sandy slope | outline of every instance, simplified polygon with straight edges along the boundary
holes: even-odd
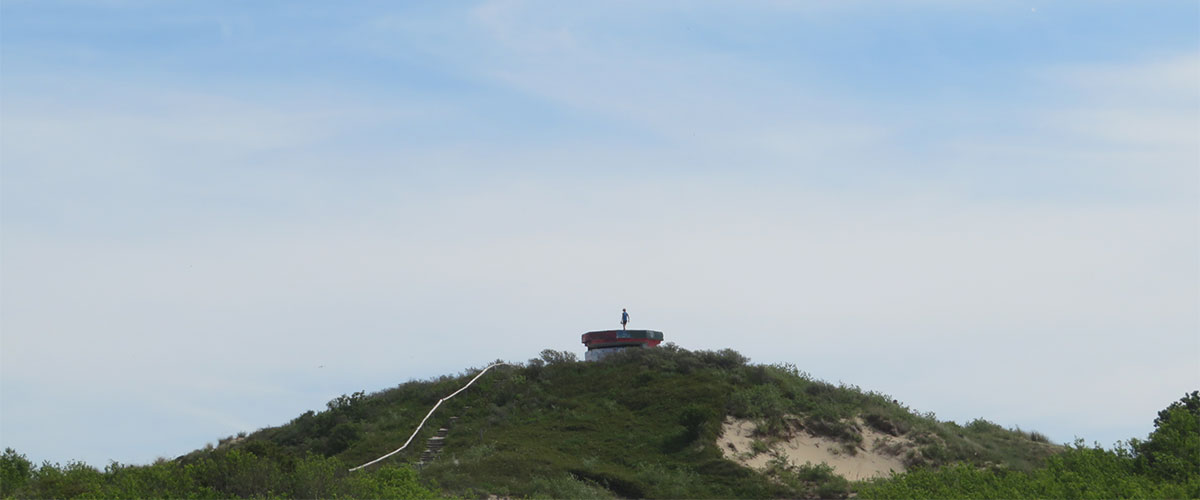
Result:
[[[899,456],[889,450],[904,450],[913,445],[909,440],[884,434],[860,424],[863,445],[852,456],[840,443],[828,438],[813,436],[803,431],[797,432],[791,437],[776,443],[769,452],[753,454],[752,446],[755,424],[748,420],[740,420],[730,417],[724,422],[722,435],[717,442],[726,458],[759,470],[765,469],[768,462],[776,455],[782,456],[792,465],[802,465],[806,463],[825,463],[833,467],[835,472],[849,480],[856,480],[874,477],[887,477],[892,471],[903,472],[905,468]]]

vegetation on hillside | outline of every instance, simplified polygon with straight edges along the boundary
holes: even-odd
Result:
[[[0,456],[0,496],[7,498],[136,498],[155,497],[424,498],[432,496],[485,497],[489,495],[538,498],[735,498],[800,497],[844,498],[852,492],[876,498],[957,497],[1086,497],[1196,496],[1200,401],[1194,394],[1160,414],[1151,438],[1114,451],[1052,445],[1040,434],[1006,429],[981,419],[962,426],[911,410],[888,396],[815,380],[792,365],[753,365],[736,351],[689,351],[667,344],[659,348],[627,351],[598,363],[579,363],[571,353],[551,351],[518,367],[499,367],[441,407],[409,448],[381,464],[353,473],[347,469],[385,454],[404,442],[432,405],[464,384],[477,370],[426,381],[411,381],[375,394],[357,393],[334,398],[322,412],[307,412],[287,424],[230,439],[182,457],[145,466],[110,465],[103,472],[79,463],[34,465],[11,449]],[[754,419],[764,438],[798,428],[842,441],[850,453],[862,439],[860,423],[916,443],[902,455],[912,471],[885,479],[851,484],[826,466],[775,461],[762,473],[726,460],[715,444],[726,416]],[[457,415],[440,455],[430,463],[416,467],[425,440],[450,422]]]
[[[0,498],[96,498],[119,499],[172,498],[216,499],[235,498],[382,498],[417,499],[437,497],[438,493],[421,484],[414,469],[408,466],[386,466],[361,474],[347,474],[345,463],[336,458],[307,454],[297,457],[270,457],[236,449],[210,452],[189,462],[161,460],[152,465],[132,466],[112,463],[102,471],[76,461],[65,465],[45,463],[38,468],[12,449],[6,449],[0,459]]]
[[[1030,471],[1017,471],[999,467],[977,467],[962,463],[942,468],[922,468],[889,479],[870,482],[859,487],[860,495],[866,498],[890,499],[915,498],[1200,498],[1200,392],[1194,391],[1160,412],[1155,420],[1155,429],[1146,441],[1133,439],[1111,450],[1084,446],[1082,441],[1048,459],[1046,466]]]

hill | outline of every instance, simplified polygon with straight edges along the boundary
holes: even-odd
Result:
[[[381,392],[345,395],[330,401],[325,412],[307,412],[284,425],[222,440],[220,445],[148,466],[111,466],[103,472],[79,465],[33,467],[10,449],[0,461],[3,497],[228,497],[271,496],[305,498],[344,496],[417,498],[440,495],[468,497],[631,498],[843,498],[853,493],[877,497],[964,496],[961,490],[936,489],[939,485],[1010,484],[993,496],[1056,496],[1049,486],[1071,484],[1055,473],[1090,464],[1118,464],[1095,473],[1119,478],[1105,496],[1121,496],[1125,490],[1163,496],[1200,494],[1200,483],[1186,458],[1193,434],[1200,444],[1200,431],[1188,426],[1200,416],[1200,398],[1159,416],[1165,422],[1179,422],[1179,443],[1154,456],[1144,442],[1132,441],[1130,449],[1113,451],[1051,444],[1039,433],[1005,429],[982,419],[962,425],[912,410],[889,396],[819,381],[791,365],[755,365],[733,350],[692,352],[669,344],[659,348],[624,352],[598,363],[578,362],[572,353],[551,351],[518,366],[497,367],[439,409],[407,449],[358,473],[346,470],[388,453],[405,441],[435,403],[462,387],[479,369],[426,381],[411,381]],[[873,479],[861,469],[802,463],[797,457],[825,457],[891,464]],[[1148,476],[1151,467],[1176,467],[1175,476]],[[424,453],[429,439],[441,446],[437,454]],[[1048,483],[1023,495],[1018,491],[1038,481]]]

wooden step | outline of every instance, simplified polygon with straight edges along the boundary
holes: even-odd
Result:
[[[437,458],[445,444],[445,440],[449,432],[449,428],[457,421],[458,416],[451,416],[446,426],[438,429],[436,435],[427,439],[426,448],[421,454],[418,462],[418,466],[422,466],[431,462]]]

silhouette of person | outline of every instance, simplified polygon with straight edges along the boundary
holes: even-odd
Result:
[[[623,307],[621,318],[621,325],[623,330],[625,330],[628,323],[629,323],[630,317],[626,310]]]

